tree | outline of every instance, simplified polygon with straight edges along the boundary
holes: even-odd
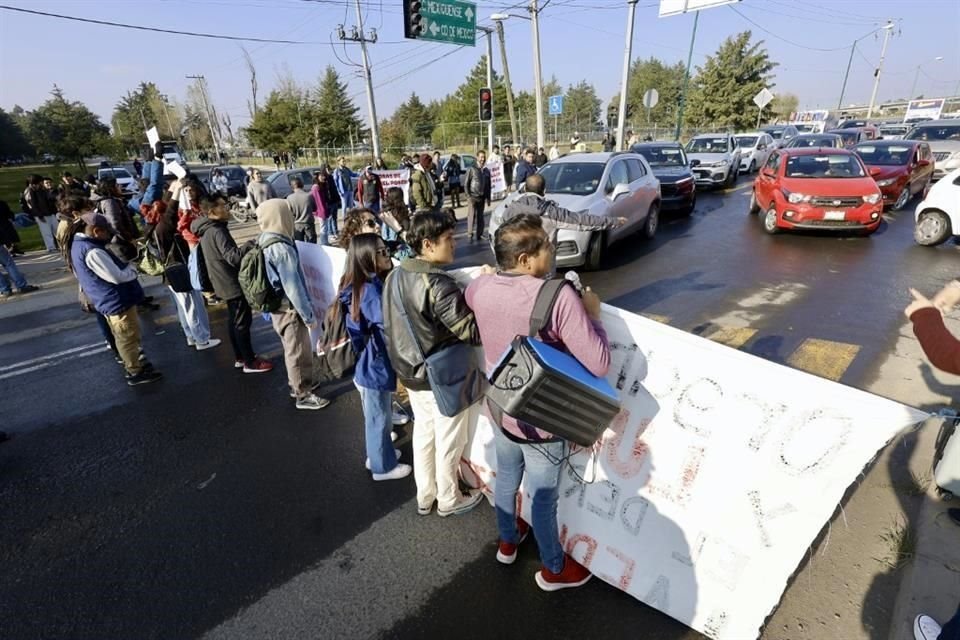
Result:
[[[649,121],[660,126],[669,123],[675,122],[677,107],[685,75],[685,65],[681,62],[669,65],[654,57],[644,60],[638,59],[632,62],[629,74],[629,89],[627,99],[627,119],[635,125],[641,122],[647,123],[646,109],[643,105],[643,96],[647,90],[656,89],[658,93],[658,104],[650,110]],[[613,97],[610,104],[614,106],[614,111],[619,105],[619,94]],[[612,127],[616,127],[617,121],[608,124]]]
[[[25,132],[16,118],[2,109],[0,109],[0,159],[11,158],[18,158],[24,156],[33,156],[35,152],[28,140]]]
[[[751,31],[745,31],[725,40],[713,56],[709,56],[702,67],[697,66],[697,75],[691,82],[693,89],[688,99],[689,122],[695,126],[730,128],[737,130],[753,128],[756,124],[757,108],[752,99],[761,89],[774,87],[772,70],[778,65],[770,60],[761,40],[751,45]]]
[[[480,89],[487,86],[486,63],[486,56],[481,56],[464,81],[456,90],[441,100],[436,111],[437,115],[432,137],[433,146],[441,149],[449,144],[472,142],[481,132],[486,130],[479,120],[478,103]],[[510,127],[507,111],[506,91],[499,75],[493,73],[493,99],[494,117],[498,123]]]
[[[245,63],[250,76],[250,81],[252,98],[252,102],[248,101],[248,109],[252,120],[255,117],[259,107],[257,96],[258,96],[258,86],[256,69],[252,58],[246,48],[241,46],[244,56]]]
[[[146,143],[145,131],[151,127],[156,126],[162,139],[180,140],[182,132],[183,120],[178,109],[169,103],[167,98],[153,82],[141,83],[133,92],[129,91],[115,106],[111,119],[114,134],[121,146],[129,151],[138,150]]]
[[[527,142],[536,140],[536,102],[534,94],[522,90],[516,97],[514,103],[521,130],[520,135]],[[553,138],[553,124],[552,119],[549,115],[549,97],[562,94],[563,90],[556,77],[552,77],[543,87],[544,100],[543,109],[545,121],[546,136],[548,140]],[[558,136],[562,136],[558,130]]]
[[[791,114],[797,112],[799,104],[799,99],[795,94],[789,93],[777,94],[763,113],[767,116],[764,121],[788,121]]]
[[[319,129],[320,141],[323,145],[340,146],[361,138],[366,132],[359,115],[359,110],[347,93],[347,85],[341,81],[333,66],[328,66],[325,71],[315,92],[315,112],[312,120]],[[309,139],[313,139],[312,132]]]
[[[36,150],[75,160],[81,169],[85,169],[84,157],[109,150],[109,128],[82,103],[67,101],[60,89],[54,84],[52,98],[28,115],[28,136]]]
[[[430,139],[435,126],[435,112],[422,102],[415,92],[406,101],[397,108],[392,117],[381,124],[381,134],[386,146],[397,147],[405,147],[417,143],[422,143]]]
[[[597,96],[595,88],[584,79],[576,85],[571,85],[564,96],[563,113],[559,118],[559,127],[564,131],[590,131],[595,129],[600,119],[600,100]]]
[[[298,150],[310,138],[305,138],[306,130],[301,124],[303,110],[306,105],[303,93],[291,92],[288,87],[285,91],[272,90],[266,101],[256,113],[251,123],[246,129],[246,133],[251,142],[258,148],[276,152]]]

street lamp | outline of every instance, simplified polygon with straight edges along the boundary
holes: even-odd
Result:
[[[531,16],[525,16],[514,14],[495,13],[490,16],[491,20],[497,22],[513,17],[531,20],[534,57],[534,73],[537,131],[537,147],[545,147],[544,126],[544,100],[543,93],[538,13],[537,0],[531,0],[528,10]]]
[[[915,96],[915,91],[918,80],[919,75],[923,63],[916,65],[916,71],[911,90],[908,96],[908,100],[913,100]],[[938,56],[933,59],[933,61],[941,61],[944,59],[943,56]]]

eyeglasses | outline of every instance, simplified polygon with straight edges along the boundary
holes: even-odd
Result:
[[[369,228],[376,228],[378,227],[378,223],[374,219],[370,218],[363,220],[363,226]]]

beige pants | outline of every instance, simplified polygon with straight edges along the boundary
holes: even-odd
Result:
[[[142,369],[139,360],[139,355],[141,347],[141,336],[138,315],[136,306],[132,306],[120,314],[105,317],[109,325],[114,337],[118,353],[122,360],[126,371],[132,375],[140,373]]]
[[[296,311],[291,309],[271,314],[272,324],[282,343],[289,386],[299,399],[309,394],[313,386],[313,352],[311,346],[309,330]]]
[[[458,470],[461,456],[468,439],[468,430],[471,416],[477,409],[477,403],[454,417],[446,417],[440,413],[432,391],[416,391],[408,389],[409,401],[414,414],[414,429],[412,438],[415,482],[417,487],[417,500],[420,507],[428,507],[436,498],[439,510],[451,510],[460,496],[458,485]]]

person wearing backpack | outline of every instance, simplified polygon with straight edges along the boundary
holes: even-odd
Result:
[[[358,354],[354,377],[354,382],[360,393],[364,417],[367,466],[376,481],[400,479],[410,475],[412,466],[398,462],[400,451],[394,449],[390,435],[392,430],[392,395],[397,386],[396,374],[390,362],[384,333],[382,300],[383,281],[392,268],[390,253],[382,239],[376,233],[363,233],[353,237],[347,254],[345,267],[338,294],[338,298],[354,352]]]
[[[228,229],[228,222],[231,218],[226,197],[218,192],[201,198],[200,205],[203,216],[195,219],[191,224],[191,230],[200,240],[204,258],[213,288],[217,295],[226,301],[229,315],[228,320],[229,337],[235,356],[234,367],[246,374],[266,373],[273,369],[273,364],[256,356],[251,340],[252,310],[244,296],[239,283],[239,271],[245,249],[238,247]]]
[[[244,259],[241,268],[240,280],[246,297],[253,308],[270,312],[272,324],[282,343],[284,358],[291,394],[296,400],[296,408],[303,410],[319,410],[329,405],[330,401],[314,394],[315,381],[310,330],[317,328],[317,321],[293,238],[294,232],[294,219],[288,203],[282,199],[270,199],[259,205],[256,210],[259,225],[262,231],[253,250]],[[262,265],[260,281],[251,283],[251,270]],[[266,284],[266,291],[260,294],[252,290],[251,284],[260,289]]]

